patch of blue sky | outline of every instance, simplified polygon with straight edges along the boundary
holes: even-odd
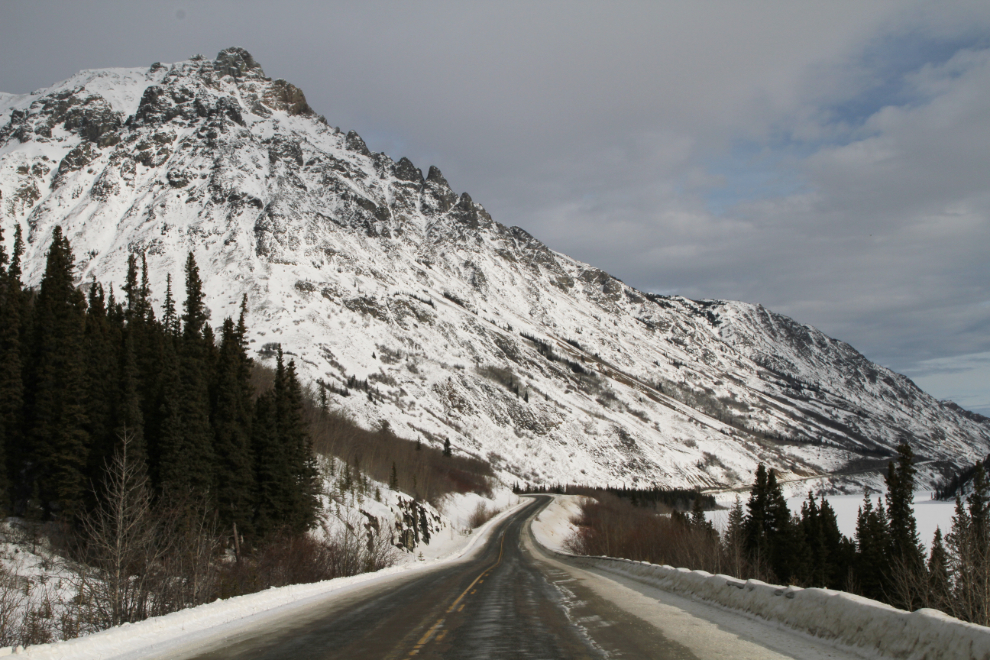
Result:
[[[980,33],[941,38],[912,33],[888,36],[868,46],[849,67],[862,73],[860,85],[851,86],[856,90],[852,95],[821,106],[822,115],[830,125],[858,128],[884,107],[913,105],[925,101],[911,81],[911,75],[919,72],[926,66],[942,66],[960,51],[990,49],[990,36]],[[828,146],[839,146],[861,137],[850,131],[830,131],[825,133],[828,137],[812,141],[797,139],[782,125],[775,134],[765,142],[741,141],[734,144],[728,154],[706,163],[706,171],[723,179],[724,184],[707,190],[703,196],[709,209],[715,215],[725,215],[740,203],[788,196],[806,190],[808,185],[793,164]]]
[[[706,169],[709,174],[719,177],[724,181],[723,185],[709,189],[704,194],[704,199],[710,212],[719,216],[724,216],[740,203],[785,197],[807,189],[807,184],[794,167],[783,162],[793,157],[792,149],[785,145],[777,149],[753,142],[738,142],[726,155],[707,164]]]
[[[913,32],[905,34],[889,36],[869,45],[850,68],[863,72],[862,84],[858,86],[855,94],[822,108],[831,123],[856,127],[860,126],[883,107],[912,105],[924,100],[911,82],[911,74],[917,73],[926,66],[941,66],[962,50],[981,50],[990,48],[990,36],[978,33],[948,37],[932,37]]]

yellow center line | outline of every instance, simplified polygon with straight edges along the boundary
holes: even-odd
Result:
[[[470,591],[476,583],[480,584],[485,576],[496,568],[501,563],[504,549],[504,531],[501,538],[499,556],[497,562],[486,569],[482,574],[478,575],[475,579],[458,597],[447,610],[447,614],[451,612],[456,608],[458,612],[462,611],[466,604],[461,602],[468,592],[476,593],[477,589]],[[439,627],[446,621],[443,616],[425,633],[406,657],[410,658],[418,654],[421,649],[430,639]],[[437,637],[437,641],[441,640],[446,634],[448,630],[442,630]],[[457,608],[458,603],[462,604]]]
[[[452,612],[469,591],[482,579],[486,572],[493,570],[499,565],[502,559],[504,548],[504,532],[501,539],[499,557],[495,564],[490,567],[476,578],[452,604],[448,609],[447,612]]]

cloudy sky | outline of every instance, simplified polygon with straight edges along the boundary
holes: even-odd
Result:
[[[522,226],[556,250],[587,261],[646,291],[758,302],[852,344],[872,359],[907,374],[935,395],[990,414],[990,3],[836,2],[821,3],[699,2],[351,2],[220,2],[22,3],[0,0],[0,91],[21,93],[49,85],[81,69],[171,62],[237,45],[248,49],[270,74],[301,86],[312,106],[333,124],[360,132],[372,149],[441,168],[455,190],[468,192],[504,224]]]

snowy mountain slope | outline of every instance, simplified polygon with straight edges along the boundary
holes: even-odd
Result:
[[[720,487],[749,481],[759,460],[776,466],[792,479],[861,471],[882,465],[899,438],[909,438],[924,461],[924,479],[987,454],[990,444],[990,425],[924,393],[905,378],[867,360],[851,347],[760,307],[737,302],[699,301],[641,293],[591,266],[553,252],[522,229],[500,225],[467,194],[455,194],[435,166],[424,175],[412,163],[369,151],[360,136],[331,127],[309,107],[301,90],[282,80],[271,80],[245,50],[227,49],[213,61],[201,58],[148,68],[84,71],[55,86],[23,96],[0,95],[0,205],[8,241],[17,222],[28,239],[25,277],[30,284],[39,281],[51,230],[61,223],[78,259],[80,281],[122,282],[130,251],[146,253],[158,302],[163,297],[167,272],[179,279],[187,250],[194,251],[207,284],[214,325],[235,312],[242,293],[250,297],[252,345],[262,359],[279,343],[295,356],[304,376],[332,385],[334,401],[368,425],[387,418],[397,432],[487,458],[509,479]]]

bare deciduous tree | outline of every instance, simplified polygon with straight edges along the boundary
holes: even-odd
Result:
[[[134,459],[133,435],[125,429],[120,436],[120,443],[107,467],[103,492],[98,505],[83,521],[86,563],[92,570],[84,572],[84,590],[88,590],[98,627],[103,628],[146,618],[162,561],[169,551],[168,535],[162,533],[162,517],[152,506],[148,479],[143,462]]]

